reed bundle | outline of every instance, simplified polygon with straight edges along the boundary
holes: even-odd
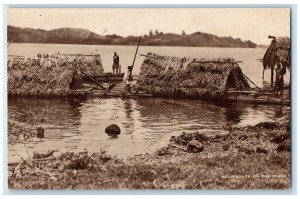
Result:
[[[137,87],[145,90],[154,95],[169,97],[191,97],[195,98],[200,97],[213,97],[226,90],[226,89],[245,90],[249,90],[250,87],[241,70],[237,63],[232,59],[218,59],[214,60],[202,59],[197,59],[183,58],[164,56],[148,53],[141,67],[141,71],[138,77],[137,83]]]

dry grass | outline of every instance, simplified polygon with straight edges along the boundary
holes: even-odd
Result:
[[[197,155],[175,162],[169,162],[156,160],[156,164],[146,164],[142,162],[128,163],[124,162],[110,161],[99,164],[99,168],[94,170],[84,169],[86,170],[67,170],[57,173],[55,171],[45,170],[50,168],[46,165],[40,167],[45,168],[39,173],[37,168],[34,172],[28,172],[24,169],[22,177],[16,175],[10,176],[9,183],[9,188],[14,189],[112,189],[288,189],[290,186],[290,160],[289,153],[281,153],[268,155],[260,154],[249,155],[237,154],[230,156],[223,157],[203,158]],[[229,179],[224,176],[247,175],[252,176],[249,178]],[[272,175],[286,175],[282,178],[277,178]],[[270,178],[265,178],[261,175],[270,175]],[[252,175],[260,175],[256,178]]]

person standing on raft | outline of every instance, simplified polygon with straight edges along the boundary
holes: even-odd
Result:
[[[132,66],[128,66],[127,69],[127,70],[124,75],[123,81],[125,84],[125,91],[128,93],[132,92],[131,91],[131,83],[132,79],[131,75],[133,66],[132,68]]]
[[[113,60],[113,64],[112,68],[113,70],[113,74],[118,74],[119,68],[119,55],[117,55],[117,52],[114,52]]]
[[[277,64],[277,68],[275,69],[276,73],[275,85],[274,90],[274,94],[277,95],[278,95],[278,94],[280,90],[280,96],[284,95],[283,94],[284,80],[283,76],[285,75],[286,71],[286,70],[285,66],[282,66],[281,62],[278,61]]]

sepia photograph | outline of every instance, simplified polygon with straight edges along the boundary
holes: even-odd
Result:
[[[6,21],[7,104],[7,154],[8,190],[201,190],[290,190],[292,186],[291,141],[291,78],[292,64],[291,33],[292,28],[291,7],[255,8],[240,7],[224,8],[69,8],[20,8],[8,7]]]

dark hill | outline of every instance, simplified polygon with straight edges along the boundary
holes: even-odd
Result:
[[[90,31],[85,29],[75,28],[63,28],[46,31],[41,29],[23,28],[8,26],[7,29],[7,34],[8,42],[12,41],[18,43],[51,43],[74,44],[84,44],[107,45],[136,45],[139,37],[133,36],[122,37],[114,34],[110,35],[102,36]],[[234,47],[255,48],[256,44],[250,41],[243,41],[239,38],[235,39],[231,37],[219,37],[215,35],[206,33],[196,32],[189,35],[182,35],[171,33],[159,33],[156,35],[149,36],[144,34],[141,45],[152,46],[181,46],[204,47]]]

